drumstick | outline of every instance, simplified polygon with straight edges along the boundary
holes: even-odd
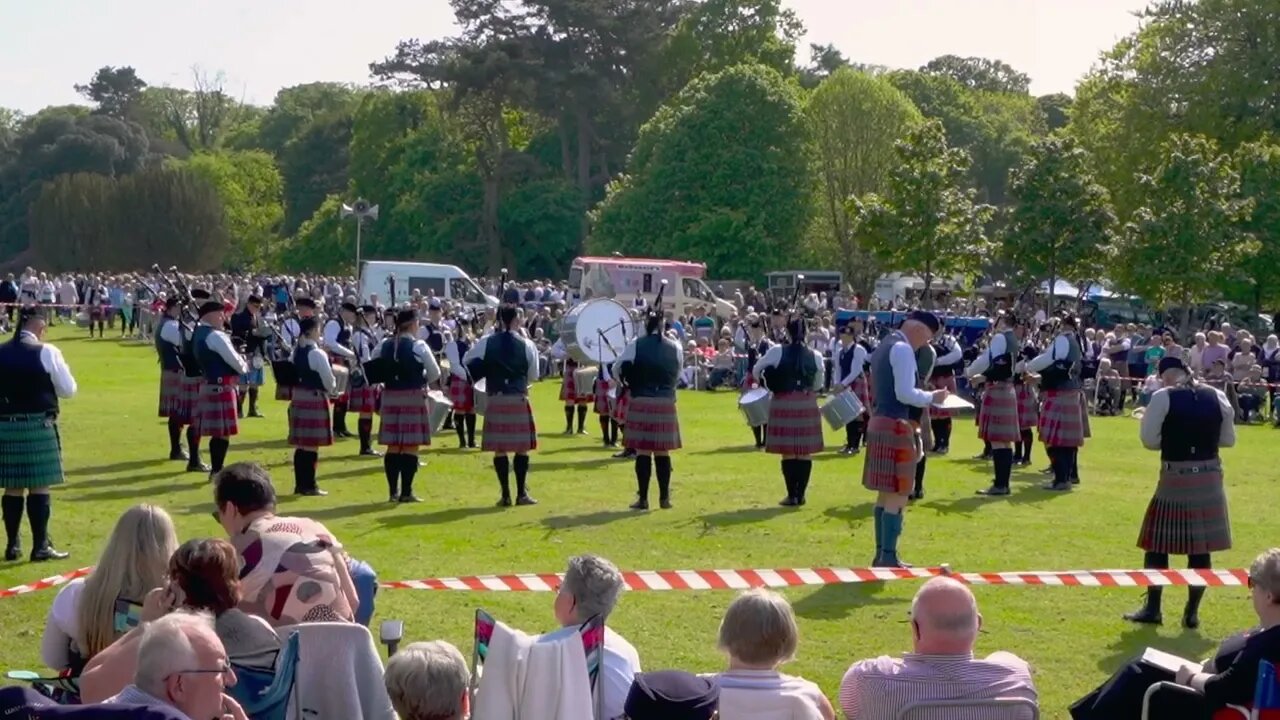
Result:
[[[615,356],[619,354],[615,346],[613,346],[604,332],[597,328],[597,333],[602,341],[609,349]]]

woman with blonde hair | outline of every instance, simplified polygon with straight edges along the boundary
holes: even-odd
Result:
[[[60,672],[69,668],[76,674],[89,659],[112,643],[129,629],[122,622],[128,615],[117,618],[117,605],[140,606],[149,591],[162,585],[170,557],[178,546],[173,520],[161,507],[141,503],[126,510],[117,521],[93,571],[85,578],[67,583],[59,592],[49,610],[41,646],[42,658],[47,666]]]

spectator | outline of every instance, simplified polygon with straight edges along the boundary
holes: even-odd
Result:
[[[625,719],[630,720],[711,720],[716,717],[720,692],[716,684],[709,679],[678,671],[659,671],[638,674],[629,691],[625,705]]]
[[[19,296],[19,288],[17,283],[13,274],[7,274],[4,280],[0,282],[0,305],[4,306],[5,315],[9,321],[13,320]]]
[[[446,641],[412,643],[388,659],[385,672],[385,685],[392,704],[400,720],[465,720],[469,712],[469,673],[466,661],[458,649]]]
[[[795,720],[834,720],[834,708],[813,682],[779,673],[778,668],[793,659],[798,645],[798,628],[791,606],[782,596],[768,590],[758,589],[743,593],[730,604],[720,625],[718,647],[728,655],[728,669],[715,677],[720,690],[720,709],[722,717],[745,720],[785,717]]]
[[[1216,331],[1211,331],[1207,337],[1207,343],[1201,353],[1201,362],[1203,371],[1207,373],[1215,362],[1221,360],[1225,363],[1229,353],[1229,349],[1223,344],[1223,333]]]
[[[1251,368],[1261,360],[1255,353],[1251,338],[1240,338],[1238,350],[1231,354],[1229,365],[1231,375],[1236,382],[1243,381],[1247,376]]]
[[[1261,366],[1253,365],[1243,380],[1238,383],[1237,390],[1237,399],[1240,415],[1238,419],[1242,422],[1248,423],[1253,420],[1253,415],[1257,414],[1259,419],[1265,419],[1268,391],[1267,383],[1263,377],[1263,370]]]
[[[951,578],[934,578],[923,585],[913,599],[911,613],[914,651],[898,659],[885,656],[856,663],[845,674],[840,691],[840,704],[848,720],[893,720],[906,705],[919,701],[972,700],[1019,696],[1036,702],[1037,694],[1026,662],[1008,652],[998,652],[984,659],[974,658],[974,647],[982,622],[974,597],[967,586]]]
[[[1201,332],[1197,332],[1194,336],[1194,340],[1189,352],[1189,362],[1188,367],[1194,374],[1199,375],[1203,374],[1205,367],[1202,359],[1203,353],[1207,345],[1207,339],[1205,333]]]
[[[1151,375],[1156,374],[1160,359],[1166,354],[1168,347],[1172,345],[1172,338],[1169,336],[1163,336],[1157,333],[1152,335],[1149,343],[1144,353],[1144,358],[1146,365],[1146,375]]]
[[[169,515],[157,506],[142,504],[127,509],[117,521],[93,571],[85,578],[70,581],[60,589],[49,610],[41,644],[42,659],[48,667],[60,672],[69,669],[76,675],[90,659],[116,641],[128,629],[117,624],[117,602],[140,606],[151,589],[161,586],[170,557],[178,546],[174,525]]]

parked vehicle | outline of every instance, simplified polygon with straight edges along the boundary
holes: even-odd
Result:
[[[636,305],[636,297],[645,303],[653,301],[663,280],[668,282],[663,298],[663,307],[684,313],[701,304],[719,318],[728,320],[736,310],[733,304],[715,295],[705,282],[706,265],[702,263],[642,258],[584,256],[574,259],[569,272],[569,286],[572,299],[575,303],[603,297],[617,300],[629,307]]]
[[[359,290],[362,299],[367,300],[375,296],[387,306],[397,305],[409,300],[415,289],[425,296],[430,296],[462,303],[474,309],[498,306],[498,299],[486,294],[473,279],[457,266],[430,263],[384,261],[366,261],[361,263]]]

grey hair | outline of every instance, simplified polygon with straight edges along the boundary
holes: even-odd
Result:
[[[1249,576],[1253,582],[1254,586],[1271,595],[1280,603],[1280,548],[1272,548],[1265,551],[1256,558],[1250,567]]]
[[[412,643],[388,659],[384,676],[385,686],[395,711],[402,720],[463,720],[463,697],[468,687],[469,673],[465,659],[456,647],[444,641]]]
[[[570,558],[560,592],[567,592],[574,598],[577,610],[578,621],[583,622],[597,615],[605,617],[612,613],[624,588],[624,579],[618,568],[607,560],[595,555],[586,554]]]
[[[791,606],[781,595],[765,589],[754,589],[740,594],[729,606],[721,623],[718,636],[718,647],[735,659],[755,665],[776,665],[792,660],[797,650],[799,635],[797,623]]]
[[[164,686],[165,680],[179,669],[194,669],[198,659],[190,636],[204,633],[216,637],[213,615],[206,612],[175,611],[145,625],[139,645],[134,683],[139,689],[155,697],[163,699],[167,694]]]

